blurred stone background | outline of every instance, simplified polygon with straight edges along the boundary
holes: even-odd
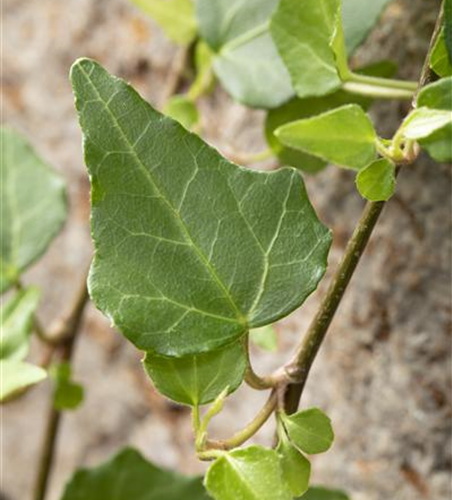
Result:
[[[348,490],[353,500],[446,500],[451,498],[450,474],[451,460],[451,191],[450,165],[436,165],[424,157],[400,174],[397,194],[389,203],[314,366],[302,405],[321,407],[332,417],[337,437],[331,452],[313,458],[313,481]],[[91,253],[89,230],[89,185],[82,159],[81,136],[76,120],[68,74],[71,63],[80,55],[96,58],[112,72],[130,81],[152,103],[161,108],[167,79],[178,49],[164,37],[159,28],[125,0],[3,0],[2,97],[2,121],[24,133],[38,150],[66,179],[70,198],[71,218],[47,255],[26,276],[26,282],[42,285],[43,297],[39,317],[47,325],[69,307]],[[146,380],[140,365],[140,354],[111,329],[100,313],[90,306],[73,359],[75,378],[85,385],[86,398],[82,408],[65,414],[58,442],[56,466],[51,481],[49,500],[58,500],[67,479],[75,467],[99,463],[121,447],[132,444],[157,463],[188,473],[202,472],[203,466],[194,459],[189,413],[161,398]],[[1,410],[1,496],[10,500],[29,500],[51,391],[47,382]],[[361,63],[389,58],[398,62],[401,77],[417,79],[439,2],[435,0],[397,0],[389,6],[380,25],[354,59]],[[334,268],[363,206],[350,173],[330,167],[319,175],[307,178],[308,191],[321,219],[334,230],[334,246],[330,256],[330,270]],[[262,130],[263,111],[250,111],[232,102],[220,88],[201,102],[206,139],[222,151],[260,151],[264,146]],[[302,309],[277,324],[280,351],[277,355],[253,351],[257,371],[267,372],[285,361],[313,315],[329,276]],[[229,400],[226,411],[212,424],[212,435],[227,436],[252,417],[266,397],[243,387]],[[390,135],[406,112],[408,103],[384,103],[373,108],[381,133]],[[270,443],[273,430],[270,422],[256,438],[257,442]],[[40,345],[35,345],[34,356],[40,356]]]

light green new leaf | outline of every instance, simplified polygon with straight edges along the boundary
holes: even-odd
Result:
[[[0,292],[3,292],[16,283],[21,273],[43,254],[64,223],[67,213],[63,180],[52,169],[39,158],[28,143],[17,133],[7,128],[2,128],[0,132],[1,151],[0,166],[0,205]]]
[[[187,96],[181,95],[175,95],[168,100],[164,107],[163,113],[176,120],[180,123],[188,130],[192,129],[199,121],[199,114],[195,105]]]
[[[33,317],[39,302],[40,293],[37,288],[32,287],[20,291],[4,305],[0,309],[0,328],[1,332],[0,341],[0,359],[6,359],[23,360],[28,353],[29,345],[29,337],[32,331],[33,323]]]
[[[342,30],[340,13],[341,9],[341,0],[281,0],[277,9],[271,20],[271,34],[279,52],[290,74],[293,87],[299,97],[318,96],[330,93],[339,88],[342,82],[338,72],[335,53],[332,44],[338,50],[337,46]]]
[[[81,469],[76,471],[67,485],[61,500],[195,500],[210,500],[203,487],[201,478],[191,478],[159,468],[146,460],[137,450],[126,448],[120,452],[109,461],[99,466],[89,469]]]
[[[283,477],[279,456],[276,451],[258,446],[252,446],[244,449],[238,449],[224,454],[213,463],[208,470],[205,479],[205,484],[208,492],[216,500],[292,500],[293,496]]]
[[[379,159],[359,171],[356,179],[356,183],[358,190],[363,197],[370,201],[386,201],[394,194],[395,188],[395,165],[386,159]]]
[[[144,359],[144,368],[158,390],[167,397],[180,403],[195,406],[202,405],[212,402],[228,386],[230,393],[235,391],[242,381],[247,367],[247,360],[242,341],[238,341],[222,349],[193,356],[186,356],[181,358],[165,357],[147,353]]]
[[[0,402],[5,402],[19,394],[28,387],[44,380],[47,376],[46,371],[39,367],[25,362],[13,359],[2,359],[0,362]]]
[[[300,175],[294,169],[283,169],[270,173],[251,171],[228,162],[198,137],[188,132],[176,122],[158,113],[124,82],[110,75],[94,61],[82,59],[72,67],[72,78],[81,125],[85,138],[85,157],[92,183],[92,230],[95,246],[95,256],[89,279],[90,294],[95,303],[138,348],[168,356],[182,356],[217,349],[245,335],[249,329],[272,323],[297,308],[316,287],[325,270],[326,258],[331,241],[331,234],[318,220],[310,204]]]
[[[322,487],[312,487],[302,496],[297,500],[350,500],[348,496],[344,492],[337,490],[329,489]]]
[[[194,8],[192,0],[130,0],[136,5],[157,22],[165,32],[170,39],[177,43],[185,45],[190,43],[196,37],[197,31],[197,26],[194,12]]]
[[[445,39],[445,32],[443,28],[440,34],[437,39],[431,54],[429,63],[431,68],[438,76],[443,77],[452,76],[452,64],[447,51]]]
[[[452,122],[452,111],[431,109],[423,107],[411,112],[404,121],[401,127],[401,131],[406,138],[415,140],[429,137],[436,131],[451,124]]]
[[[391,0],[342,0],[342,11],[343,27],[345,35],[345,42],[348,52],[351,53],[363,42],[368,34],[378,21],[383,10]]]
[[[291,148],[284,146],[273,133],[277,128],[292,121],[317,115],[346,104],[355,103],[367,110],[373,102],[371,98],[358,95],[340,90],[326,96],[305,98],[295,98],[279,107],[268,112],[265,123],[265,134],[268,144],[283,165],[290,165],[308,173],[315,173],[326,167],[327,163],[319,158]],[[389,61],[381,61],[356,71],[358,73],[370,76],[387,77],[393,77],[397,67]]]
[[[216,53],[214,60],[214,71],[224,87],[236,100],[249,106],[268,108],[276,107],[291,97],[293,93],[288,73],[276,50],[268,29],[269,19],[279,0],[196,0],[196,10],[201,36]]]
[[[452,77],[448,77],[439,80],[425,87],[419,94],[417,101],[417,105],[421,107],[425,107],[442,110],[452,110]],[[427,138],[419,140],[419,144],[429,153],[432,158],[439,162],[445,162],[452,161],[452,123],[434,132]]]
[[[283,470],[283,476],[294,496],[301,496],[308,489],[311,470],[311,463],[303,456],[301,452],[292,445],[285,434],[284,429],[279,435],[279,442],[276,450],[280,457],[282,472]]]
[[[353,104],[343,106],[313,117],[296,121],[282,126],[275,131],[276,137],[286,146],[306,152],[338,165],[358,170],[368,164],[376,158],[376,133],[369,118],[359,105]]]
[[[249,335],[250,341],[254,344],[267,351],[273,352],[277,350],[277,334],[275,329],[272,325],[268,325],[263,327],[255,329],[250,330]]]
[[[283,423],[292,444],[306,453],[311,454],[321,453],[327,451],[332,445],[334,438],[334,434],[329,417],[320,410],[315,408],[304,410],[289,416],[282,414]]]
[[[70,364],[66,362],[52,366],[50,372],[55,381],[54,398],[54,407],[58,410],[73,410],[80,406],[84,398],[84,389],[82,385],[71,380],[72,374],[72,370]]]

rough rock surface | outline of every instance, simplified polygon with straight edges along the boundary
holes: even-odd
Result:
[[[302,404],[323,408],[333,419],[337,437],[332,451],[314,459],[314,481],[346,489],[354,500],[443,500],[450,498],[451,436],[451,207],[450,166],[437,166],[424,157],[401,173],[397,194],[384,211],[382,219],[317,359]],[[25,133],[41,154],[61,172],[68,183],[72,217],[46,257],[27,274],[26,281],[41,284],[44,292],[40,316],[45,325],[67,308],[90,254],[88,183],[83,164],[79,133],[67,73],[72,62],[79,56],[95,57],[114,73],[131,81],[154,104],[161,105],[167,76],[177,51],[156,26],[124,0],[42,0],[38,2],[3,0],[4,37],[2,87],[3,121]],[[86,386],[86,401],[80,409],[65,416],[58,442],[57,458],[48,500],[57,500],[73,468],[97,463],[125,444],[135,445],[157,463],[187,472],[202,471],[202,466],[193,457],[189,416],[185,410],[175,407],[155,394],[141,370],[138,353],[111,330],[102,315],[90,307],[77,348],[74,363],[75,377]],[[43,384],[20,400],[1,409],[1,444],[2,462],[1,495],[11,500],[31,500],[31,492],[49,395],[49,384]],[[400,76],[416,79],[431,30],[437,0],[400,0],[389,7],[379,28],[355,58],[361,62],[389,57],[400,62]],[[364,203],[356,193],[350,173],[331,168],[307,180],[310,196],[321,218],[335,231],[335,244],[330,256],[330,270],[334,268]],[[262,112],[252,112],[230,101],[220,89],[201,103],[208,140],[222,150],[257,151],[262,147]],[[255,352],[257,371],[267,372],[284,361],[314,312],[328,277],[303,308],[279,323],[280,352],[277,356]],[[225,412],[212,425],[213,435],[226,436],[252,416],[265,396],[243,388],[230,401]],[[385,103],[374,109],[382,133],[390,134],[406,110],[406,104]],[[269,422],[255,440],[269,443],[273,432]]]

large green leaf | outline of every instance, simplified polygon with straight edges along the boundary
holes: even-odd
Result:
[[[142,455],[134,449],[126,448],[120,452],[110,460],[102,465],[91,469],[81,469],[76,472],[67,485],[61,500],[208,500],[208,497],[202,485],[201,478],[188,478],[176,473],[161,469],[144,459]]]
[[[241,340],[219,350],[192,356],[186,356],[181,358],[165,357],[147,353],[144,362],[144,367],[157,389],[164,395],[177,402],[194,406],[210,403],[228,386],[229,393],[234,391],[242,382],[247,366],[247,357]]]
[[[2,128],[0,132],[1,151],[0,168],[0,210],[1,214],[0,225],[0,292],[3,292],[17,282],[20,274],[43,254],[52,240],[60,230],[67,214],[65,194],[63,181],[52,169],[39,158],[28,143],[18,134],[7,128]]]
[[[312,487],[298,500],[350,500],[348,496],[344,492],[337,490],[329,489],[324,487],[316,486],[317,487]]]
[[[265,125],[265,134],[267,142],[282,164],[292,166],[309,173],[315,173],[327,166],[327,162],[319,158],[283,145],[273,133],[280,126],[298,119],[307,118],[350,103],[355,103],[367,110],[372,103],[372,98],[357,95],[340,90],[323,97],[295,98],[277,108],[270,110],[267,114]],[[370,76],[387,77],[393,76],[397,67],[389,61],[381,61],[356,71],[357,73]]]
[[[197,26],[194,12],[194,8],[192,0],[130,0],[136,5],[157,22],[171,39],[176,42],[182,44],[188,44],[194,39],[197,33]]]
[[[277,106],[291,97],[293,93],[288,73],[277,52],[268,30],[269,19],[279,0],[197,0],[196,9],[201,36],[216,53],[214,60],[214,70],[225,89],[237,100],[249,106],[269,108]]]
[[[303,456],[301,452],[291,444],[284,430],[282,428],[279,434],[279,442],[276,450],[280,457],[282,472],[283,470],[283,475],[293,495],[298,497],[304,493],[308,488],[311,470],[311,466],[309,460]]]
[[[319,115],[305,119],[298,120],[278,128],[275,132],[276,137],[285,145],[292,148],[301,150],[307,153],[341,166],[358,170],[367,165],[376,158],[376,133],[369,118],[359,105],[351,104],[331,110]]]
[[[244,335],[248,329],[274,322],[298,307],[316,287],[325,270],[326,258],[331,241],[331,234],[318,220],[310,204],[300,175],[294,169],[282,169],[272,173],[255,172],[231,164],[196,136],[188,132],[176,122],[159,114],[123,81],[113,77],[94,61],[82,59],[72,67],[72,78],[81,125],[85,138],[85,157],[92,183],[92,230],[95,246],[95,256],[89,280],[91,296],[96,304],[132,342],[142,349],[165,355],[182,356],[217,349]]]
[[[378,21],[383,10],[391,0],[342,0],[342,12],[343,26],[345,34],[345,41],[349,54],[360,45]]]
[[[205,484],[208,491],[215,500],[292,500],[293,496],[283,477],[279,456],[276,451],[257,446],[252,446],[245,449],[240,449],[224,454],[211,465],[206,475]]]
[[[0,328],[1,332],[0,341],[0,359],[11,359],[20,360],[24,359],[28,352],[29,346],[29,337],[32,331],[34,314],[38,305],[40,294],[39,290],[33,287],[20,291],[4,305],[2,304],[0,310]]]
[[[394,194],[395,188],[395,167],[393,163],[386,159],[381,159],[373,162],[369,165],[359,171],[356,179],[356,183],[358,190],[363,197],[370,201],[386,201]]]
[[[442,110],[452,110],[452,77],[448,77],[437,81],[425,87],[419,94],[417,101],[417,105],[421,107],[425,107]],[[452,124],[450,124],[430,134],[428,138],[419,140],[420,145],[437,161],[442,162],[452,161]]]
[[[28,387],[44,380],[47,376],[46,371],[39,367],[16,359],[2,359],[0,362],[0,402],[4,402],[14,397],[19,394]]]
[[[282,416],[283,423],[291,442],[298,448],[308,454],[315,454],[327,451],[331,446],[334,439],[334,435],[330,419],[320,410],[316,408],[312,408],[307,410],[301,411],[289,416],[284,414]]]
[[[341,15],[341,0],[281,0],[277,10],[271,20],[271,31],[273,39],[284,62],[290,74],[293,87],[299,97],[318,96],[330,93],[340,88],[342,81],[338,73],[333,44],[338,38],[334,35],[342,33]]]

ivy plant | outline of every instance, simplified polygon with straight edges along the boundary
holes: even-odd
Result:
[[[43,254],[67,217],[63,183],[20,136],[8,129],[2,129],[1,291],[11,294],[1,312],[0,364],[8,382],[2,384],[1,399],[9,401],[46,376],[46,371],[25,361],[32,331],[52,349],[45,366],[54,385],[48,432],[37,477],[35,500],[44,500],[61,411],[78,408],[85,390],[72,378],[71,353],[88,298],[143,355],[143,369],[158,392],[192,411],[194,453],[209,464],[204,478],[188,478],[152,465],[137,451],[127,448],[99,467],[77,471],[67,485],[61,500],[116,498],[120,500],[207,500],[348,500],[346,493],[310,484],[311,455],[328,452],[334,441],[333,422],[320,408],[298,408],[309,371],[387,200],[395,194],[397,173],[412,164],[423,150],[438,161],[452,161],[450,139],[452,132],[452,38],[451,1],[442,2],[426,60],[417,83],[394,79],[395,66],[378,60],[368,68],[354,68],[350,57],[375,25],[388,1],[324,0],[132,0],[160,24],[169,37],[181,45],[190,71],[183,67],[169,99],[158,110],[125,81],[113,75],[98,62],[84,57],[74,62],[70,74],[84,146],[84,157],[91,186],[91,224],[94,252],[87,285],[85,280],[67,316],[60,318],[56,328],[44,329],[35,316],[40,291],[22,285],[21,274]],[[326,271],[333,232],[322,223],[310,201],[302,173],[320,171],[330,163],[354,173],[357,190],[368,201],[320,303],[319,309],[290,361],[270,375],[256,375],[250,359],[250,342],[270,351],[277,349],[279,332],[273,324],[300,307],[317,288]],[[250,169],[228,160],[202,138],[202,117],[196,102],[211,91],[218,81],[235,100],[250,107],[267,108],[265,133],[270,149],[254,158],[273,156],[281,163],[274,171]],[[228,398],[245,381],[252,389],[270,392],[267,401],[251,421],[230,438],[213,439],[208,424],[223,410]],[[381,137],[368,109],[378,99],[410,100],[410,108],[392,137]],[[246,444],[273,415],[275,419],[275,444],[270,447]]]

